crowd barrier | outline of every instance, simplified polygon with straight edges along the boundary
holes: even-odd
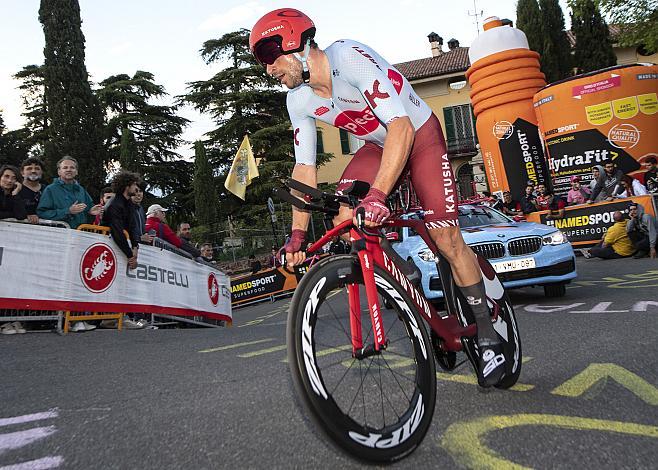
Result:
[[[543,211],[526,214],[526,219],[531,222],[537,222],[558,228],[565,234],[572,245],[582,247],[593,245],[599,242],[609,227],[614,224],[613,213],[617,211],[627,214],[629,205],[631,201],[641,204],[645,208],[645,213],[656,216],[656,199],[649,195],[642,195],[629,198],[617,199],[612,201],[566,207],[564,218],[552,220],[546,219],[551,211]]]
[[[41,221],[39,225],[29,224],[18,221],[2,220],[0,224],[0,278],[0,322],[37,320],[56,321],[60,330],[68,312],[88,312],[91,316],[102,312],[111,312],[115,315],[132,312],[149,314],[166,319],[178,318],[193,323],[203,320],[214,326],[232,323],[229,278],[211,264],[195,262],[160,244],[156,246],[140,245],[137,270],[128,270],[126,257],[106,235],[107,228],[96,226],[83,226],[81,231],[59,229],[68,227],[60,222]]]

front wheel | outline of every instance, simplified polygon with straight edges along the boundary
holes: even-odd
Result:
[[[436,374],[431,345],[421,319],[410,298],[390,275],[378,267],[374,268],[378,294],[392,307],[380,311],[388,344],[387,349],[363,359],[353,358],[350,323],[350,309],[347,286],[351,284],[359,291],[360,305],[355,311],[359,311],[364,345],[372,345],[374,337],[359,259],[351,255],[331,256],[314,266],[302,279],[293,296],[287,322],[288,358],[295,391],[304,411],[332,442],[355,458],[372,462],[390,462],[408,455],[420,444],[430,425],[436,400]]]

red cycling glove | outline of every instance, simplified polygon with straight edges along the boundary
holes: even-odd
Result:
[[[365,197],[357,207],[354,212],[355,217],[357,211],[362,207],[365,211],[365,219],[375,223],[380,224],[386,220],[390,215],[390,212],[386,204],[387,195],[381,191],[375,188],[371,188]]]
[[[302,247],[306,239],[306,231],[301,229],[293,229],[290,238],[283,248],[286,253],[294,253],[302,251]]]

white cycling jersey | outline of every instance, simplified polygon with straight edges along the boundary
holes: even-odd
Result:
[[[359,139],[372,142],[383,147],[387,131],[387,125],[396,118],[408,116],[416,131],[429,119],[432,111],[426,103],[420,99],[403,75],[369,47],[352,40],[338,40],[324,50],[329,62],[331,72],[332,98],[323,98],[315,94],[309,85],[304,84],[289,91],[287,97],[287,106],[294,134],[295,159],[297,164],[315,165],[317,136],[316,131],[316,119],[346,130]]]

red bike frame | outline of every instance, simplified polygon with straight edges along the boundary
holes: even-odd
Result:
[[[360,261],[374,336],[374,349],[378,351],[386,346],[386,336],[381,317],[379,299],[376,288],[374,273],[375,266],[381,267],[396,279],[412,300],[418,310],[433,330],[443,341],[443,347],[448,351],[459,351],[463,349],[461,338],[476,336],[476,324],[463,327],[455,315],[440,316],[432,305],[416,287],[412,284],[395,263],[380,246],[380,237],[358,229],[349,219],[328,231],[318,240],[309,247],[308,252],[317,252],[330,240],[349,231],[352,246],[356,247]],[[359,289],[357,285],[351,284],[348,288],[351,336],[354,356],[364,349],[362,332]],[[435,247],[426,229],[422,220],[411,220],[394,219],[384,222],[383,226],[398,227],[411,227],[422,237],[429,247]]]

